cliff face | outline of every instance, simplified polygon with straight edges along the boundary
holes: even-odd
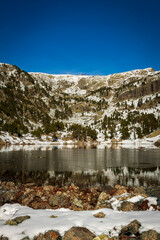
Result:
[[[160,72],[156,72],[151,68],[140,70],[134,70],[129,72],[113,74],[106,76],[67,75],[55,75],[40,73],[28,73],[15,66],[7,64],[0,64],[0,131],[8,131],[12,134],[19,134],[19,135],[39,129],[39,133],[54,134],[60,130],[72,135],[78,139],[80,135],[84,139],[88,136],[96,137],[91,130],[95,130],[99,137],[106,138],[135,138],[144,136],[159,128],[160,124]],[[79,132],[75,133],[77,128]]]
[[[152,82],[143,85],[139,87],[134,87],[132,90],[132,88],[129,90],[125,91],[118,96],[117,101],[122,101],[128,99],[135,99],[140,98],[144,96],[154,94],[160,92],[160,77],[159,75],[159,79],[151,81]]]

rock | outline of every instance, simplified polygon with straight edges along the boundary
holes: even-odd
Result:
[[[23,239],[20,240],[29,240],[31,239],[27,236],[28,237],[24,237]]]
[[[154,230],[151,230],[143,232],[142,233],[140,237],[141,240],[159,240],[160,238],[160,234],[158,233]]]
[[[104,218],[106,216],[103,212],[99,212],[99,213],[93,215],[94,217],[99,218]]]
[[[105,192],[101,192],[101,194],[99,195],[97,203],[99,202],[103,202],[110,199],[111,196]]]
[[[133,203],[127,201],[125,201],[123,202],[122,203],[120,207],[118,207],[119,212],[120,211],[138,211],[138,207]]]
[[[5,203],[11,203],[15,198],[15,192],[10,190],[6,190],[8,191],[1,191],[0,194],[0,205],[3,205]]]
[[[34,209],[51,209],[51,207],[48,202],[44,201],[39,200],[41,199],[36,200],[38,199],[34,199],[33,202],[32,202],[28,205]]]
[[[78,208],[84,209],[83,208],[83,204],[82,200],[77,199],[79,198],[74,198],[72,204],[74,206]]]
[[[94,206],[86,202],[86,203],[83,204],[83,210],[94,210]]]
[[[59,233],[59,232],[51,230],[49,231],[48,231],[44,234],[41,233],[37,236],[32,239],[36,240],[62,240],[62,238],[60,234]]]
[[[13,219],[11,219],[5,222],[5,225],[17,225],[28,219],[30,219],[30,216],[19,216],[21,217],[17,217]]]
[[[57,218],[57,216],[53,215],[51,215],[50,218]]]
[[[43,190],[46,191],[52,191],[56,188],[54,186],[48,185],[47,186],[43,186]]]
[[[148,210],[149,209],[148,202],[150,201],[146,200],[140,200],[140,201],[136,203],[136,204],[138,208],[138,210],[143,211]]]
[[[93,239],[94,240],[109,240],[110,239],[107,235],[103,234],[104,235],[100,235],[100,236]]]
[[[116,190],[113,195],[114,196],[123,195],[121,194],[127,193],[127,191],[125,187],[124,186],[116,185],[115,184],[115,188]]]
[[[10,240],[8,238],[2,235],[1,237],[0,235],[0,240]]]
[[[111,237],[113,238],[109,238],[109,240],[119,240],[119,237]],[[129,240],[128,238],[127,240]]]
[[[140,195],[145,198],[149,196],[147,195],[144,187],[134,187],[133,190],[132,195],[135,196]]]
[[[27,205],[28,206],[31,201],[32,203],[34,196],[35,198],[36,194],[34,190],[32,189],[27,188],[26,190],[25,188],[25,191],[22,197],[22,203],[23,205]]]
[[[14,188],[15,187],[15,183],[10,181],[11,182],[8,182],[6,183],[6,187],[10,188]]]
[[[160,140],[159,140],[155,142],[154,145],[159,148],[160,148]]]
[[[123,236],[121,235],[126,236],[130,236],[132,235],[139,236],[139,228],[141,227],[141,223],[139,221],[135,220],[133,221],[126,226],[122,228],[120,234],[118,235]]]
[[[59,208],[63,207],[68,208],[70,204],[69,201],[68,197],[66,197],[66,196],[62,194],[63,195],[54,195],[50,196],[49,200],[49,204],[53,207]]]
[[[128,200],[133,196],[129,195],[124,196],[123,195],[116,197],[116,198],[121,201]]]
[[[82,227],[73,227],[67,231],[64,235],[63,240],[94,240],[92,239],[96,236],[86,228]]]
[[[97,202],[96,209],[103,208],[112,208],[111,204],[106,201],[109,200],[111,196],[105,192],[101,192],[101,193],[98,198]]]

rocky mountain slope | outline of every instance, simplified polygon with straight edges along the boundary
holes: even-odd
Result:
[[[72,139],[83,140],[87,140],[91,139],[96,140],[103,141],[107,139],[132,139],[141,138],[150,134],[156,130],[159,135],[160,121],[160,71],[155,71],[151,68],[140,70],[135,70],[128,72],[113,74],[106,76],[67,75],[55,75],[40,73],[28,73],[15,66],[7,64],[0,64],[0,132],[8,132],[13,135],[17,135],[20,137],[25,134],[30,133],[35,136],[40,137],[43,133],[54,138],[58,137],[64,140]]]

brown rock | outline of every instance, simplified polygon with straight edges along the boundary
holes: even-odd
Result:
[[[142,195],[140,196],[147,198],[145,197],[149,197],[148,196],[145,191],[145,188],[143,187],[134,187],[133,190],[132,194],[133,196]]]
[[[9,203],[13,201],[14,201],[15,197],[15,192],[13,191],[8,190],[6,191],[1,191],[0,194],[0,204]]]
[[[50,218],[57,218],[57,216],[53,215],[51,215]]]
[[[112,208],[111,204],[106,201],[109,200],[111,196],[105,192],[101,192],[101,194],[99,195],[96,207],[96,209],[103,208]]]
[[[49,204],[53,207],[57,208],[64,207],[68,208],[70,204],[69,202],[69,198],[62,194],[60,195],[54,195],[50,196],[49,200]]]
[[[8,188],[14,188],[15,186],[14,182],[7,182],[6,185]]]
[[[72,202],[73,208],[75,207],[78,208],[83,209],[83,204],[82,200],[78,199],[79,198],[74,198]]]
[[[8,238],[2,235],[1,237],[0,235],[0,240],[10,240]]]
[[[154,230],[148,230],[150,231],[146,231],[141,234],[140,239],[143,240],[159,240],[160,238],[160,234],[158,233]]]
[[[28,219],[30,219],[30,216],[19,216],[21,217],[17,217],[13,219],[7,220],[5,223],[5,225],[17,225]]]
[[[44,186],[43,189],[45,191],[53,191],[54,189],[54,187],[50,185],[48,186]]]
[[[35,191],[32,189],[27,189],[29,188],[25,189],[25,191],[22,197],[22,204],[24,205],[28,205],[32,200],[33,202],[33,199],[36,195]]]
[[[94,234],[87,229],[83,227],[73,227],[67,231],[64,235],[63,240],[94,240],[92,239],[96,236]]]
[[[124,186],[116,185],[115,186],[116,191],[113,193],[113,196],[116,196],[121,195],[128,192],[127,191],[127,190]]]
[[[144,211],[149,209],[148,202],[150,201],[146,200],[142,200],[136,203],[136,205],[137,205],[139,210]]]
[[[125,236],[129,236],[133,235],[138,236],[139,234],[139,228],[141,227],[141,223],[136,220],[133,221],[126,226],[121,229],[120,236],[125,235]]]
[[[62,240],[62,238],[60,234],[56,231],[51,230],[49,231],[48,231],[44,234],[40,233],[38,236],[34,237],[34,240]]]
[[[104,235],[100,235],[100,236],[93,239],[94,240],[109,240],[110,239],[107,235],[103,234]]]
[[[103,212],[99,212],[99,213],[93,215],[94,217],[99,218],[104,218],[106,216]]]
[[[123,202],[122,203],[120,207],[118,207],[119,212],[120,211],[138,211],[138,207],[133,203],[127,201],[125,201]]]
[[[39,198],[38,202],[36,198],[35,201],[32,202],[28,205],[34,209],[51,209],[52,208],[49,204],[49,203],[45,201],[41,201]]]

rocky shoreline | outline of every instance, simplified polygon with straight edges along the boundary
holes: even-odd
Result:
[[[105,218],[105,214],[102,209],[109,209],[120,212],[143,211],[160,211],[160,207],[155,198],[149,196],[146,189],[143,187],[128,187],[117,185],[113,187],[109,186],[105,188],[91,187],[93,188],[81,188],[73,184],[69,186],[59,187],[59,188],[51,185],[43,186],[38,186],[33,183],[23,184],[16,184],[13,182],[0,181],[0,202],[1,208],[7,204],[19,204],[22,206],[27,206],[33,209],[55,209],[64,208],[76,211],[100,210],[93,216],[96,218]],[[52,230],[41,233],[33,238],[37,240],[53,239],[76,240],[91,239],[98,240],[102,239],[106,240],[108,239],[112,240],[121,239],[160,239],[160,234],[152,229],[143,232],[139,231],[141,224],[138,220],[135,219],[130,222],[119,230],[119,235],[115,237],[111,237],[105,234],[97,236],[87,229],[83,227],[75,226],[65,232],[64,236],[62,236],[56,231]],[[7,222],[3,223],[10,225],[17,225],[29,218],[25,216],[23,218],[12,218]],[[0,237],[1,240],[6,240],[5,235]],[[25,240],[30,239],[28,236],[22,239]],[[53,214],[52,218],[57,218]]]

